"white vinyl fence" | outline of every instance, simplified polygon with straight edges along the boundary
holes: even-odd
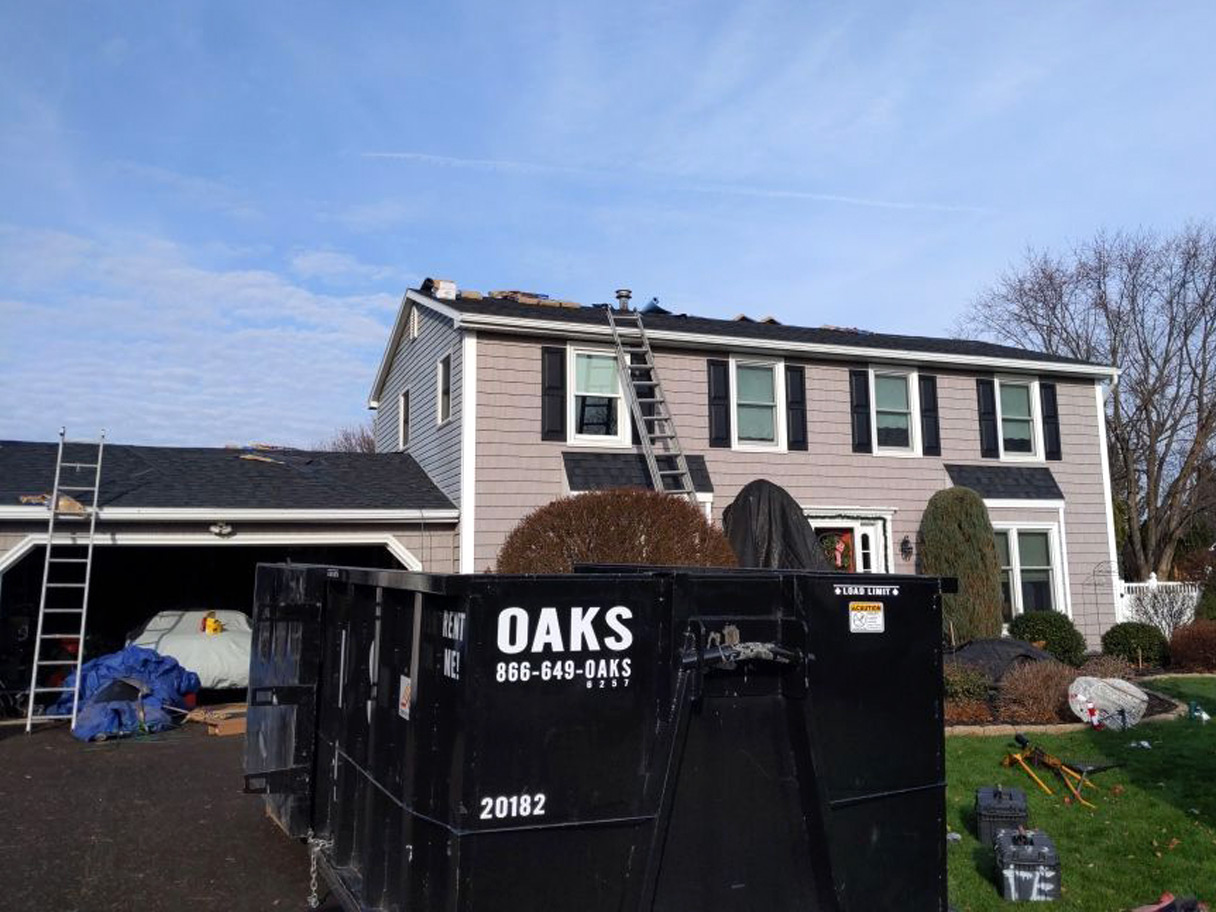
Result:
[[[1201,584],[1187,582],[1158,582],[1155,572],[1147,582],[1130,582],[1120,581],[1117,593],[1116,618],[1118,622],[1137,621],[1152,624],[1169,637],[1176,628],[1192,621],[1201,593]]]

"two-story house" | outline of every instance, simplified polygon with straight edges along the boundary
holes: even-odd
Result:
[[[985,498],[997,536],[1008,616],[1037,609],[1069,613],[1092,644],[1113,621],[1117,572],[1104,421],[1104,390],[1116,375],[1114,368],[984,342],[892,335],[832,327],[793,327],[770,321],[712,319],[657,311],[644,316],[657,367],[702,503],[716,520],[746,482],[765,477],[791,492],[818,533],[832,542],[840,567],[857,572],[915,572],[921,513],[933,492],[952,485],[972,487]],[[460,291],[449,281],[430,280],[405,295],[370,395],[378,452],[409,454],[459,510],[457,567],[464,572],[491,570],[505,537],[524,515],[555,498],[584,490],[649,483],[618,373],[605,307],[584,307],[517,292],[486,296]]]

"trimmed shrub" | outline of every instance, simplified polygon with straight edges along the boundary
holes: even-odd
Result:
[[[1061,662],[1073,666],[1081,665],[1086,649],[1085,639],[1066,615],[1053,611],[1038,611],[1024,613],[1014,618],[1009,627],[1010,637],[1032,643],[1046,643],[1043,648]]]
[[[1200,620],[1177,629],[1170,641],[1169,648],[1170,666],[1185,670],[1207,672],[1216,672],[1216,621]]]
[[[1022,664],[1010,670],[1002,679],[998,699],[998,716],[1003,721],[1013,723],[1050,723],[1062,721],[1077,721],[1068,706],[1068,688],[1078,675],[1077,669],[1056,661],[1040,661]]]
[[[1123,622],[1110,627],[1102,636],[1101,640],[1103,651],[1106,655],[1118,657],[1137,666],[1141,662],[1152,666],[1163,665],[1167,655],[1167,640],[1163,633],[1154,625],[1141,622]]]
[[[1000,570],[993,531],[987,510],[980,495],[968,488],[954,487],[936,492],[929,500],[921,520],[919,548],[922,569],[925,574],[957,578],[959,593],[943,596],[943,622],[947,636],[958,642],[1001,636],[1002,622],[1002,598],[1000,586]]]
[[[576,563],[636,564],[666,566],[734,567],[737,563],[732,548],[720,529],[708,521],[701,509],[686,499],[639,488],[597,491],[559,499],[537,509],[520,521],[508,536],[497,558],[499,573],[569,573]]]
[[[986,701],[990,687],[988,677],[983,670],[972,665],[954,662],[945,664],[943,669],[944,685],[944,695],[947,701]]]
[[[946,700],[944,707],[944,720],[946,725],[975,724],[986,724],[991,722],[993,718],[992,710],[986,700]]]
[[[1088,658],[1080,667],[1079,674],[1083,676],[1102,678],[1114,678],[1129,680],[1135,676],[1136,670],[1134,665],[1121,657],[1112,655],[1101,655]]]

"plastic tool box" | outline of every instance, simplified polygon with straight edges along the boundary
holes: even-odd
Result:
[[[1061,897],[1061,864],[1053,842],[1047,834],[1040,830],[1021,831],[1017,830],[999,830],[994,843],[1003,899],[1013,901],[1053,901]]]
[[[976,790],[975,803],[975,813],[978,839],[984,847],[993,847],[997,831],[1001,829],[1017,829],[1028,825],[1028,812],[1026,794],[1022,789],[1005,787],[999,785],[982,787]]]

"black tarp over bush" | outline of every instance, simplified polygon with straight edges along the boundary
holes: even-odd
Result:
[[[814,533],[801,507],[787,491],[770,481],[760,479],[751,482],[742,488],[736,498],[725,510],[723,516],[724,531],[742,567],[820,570],[831,570]]]

